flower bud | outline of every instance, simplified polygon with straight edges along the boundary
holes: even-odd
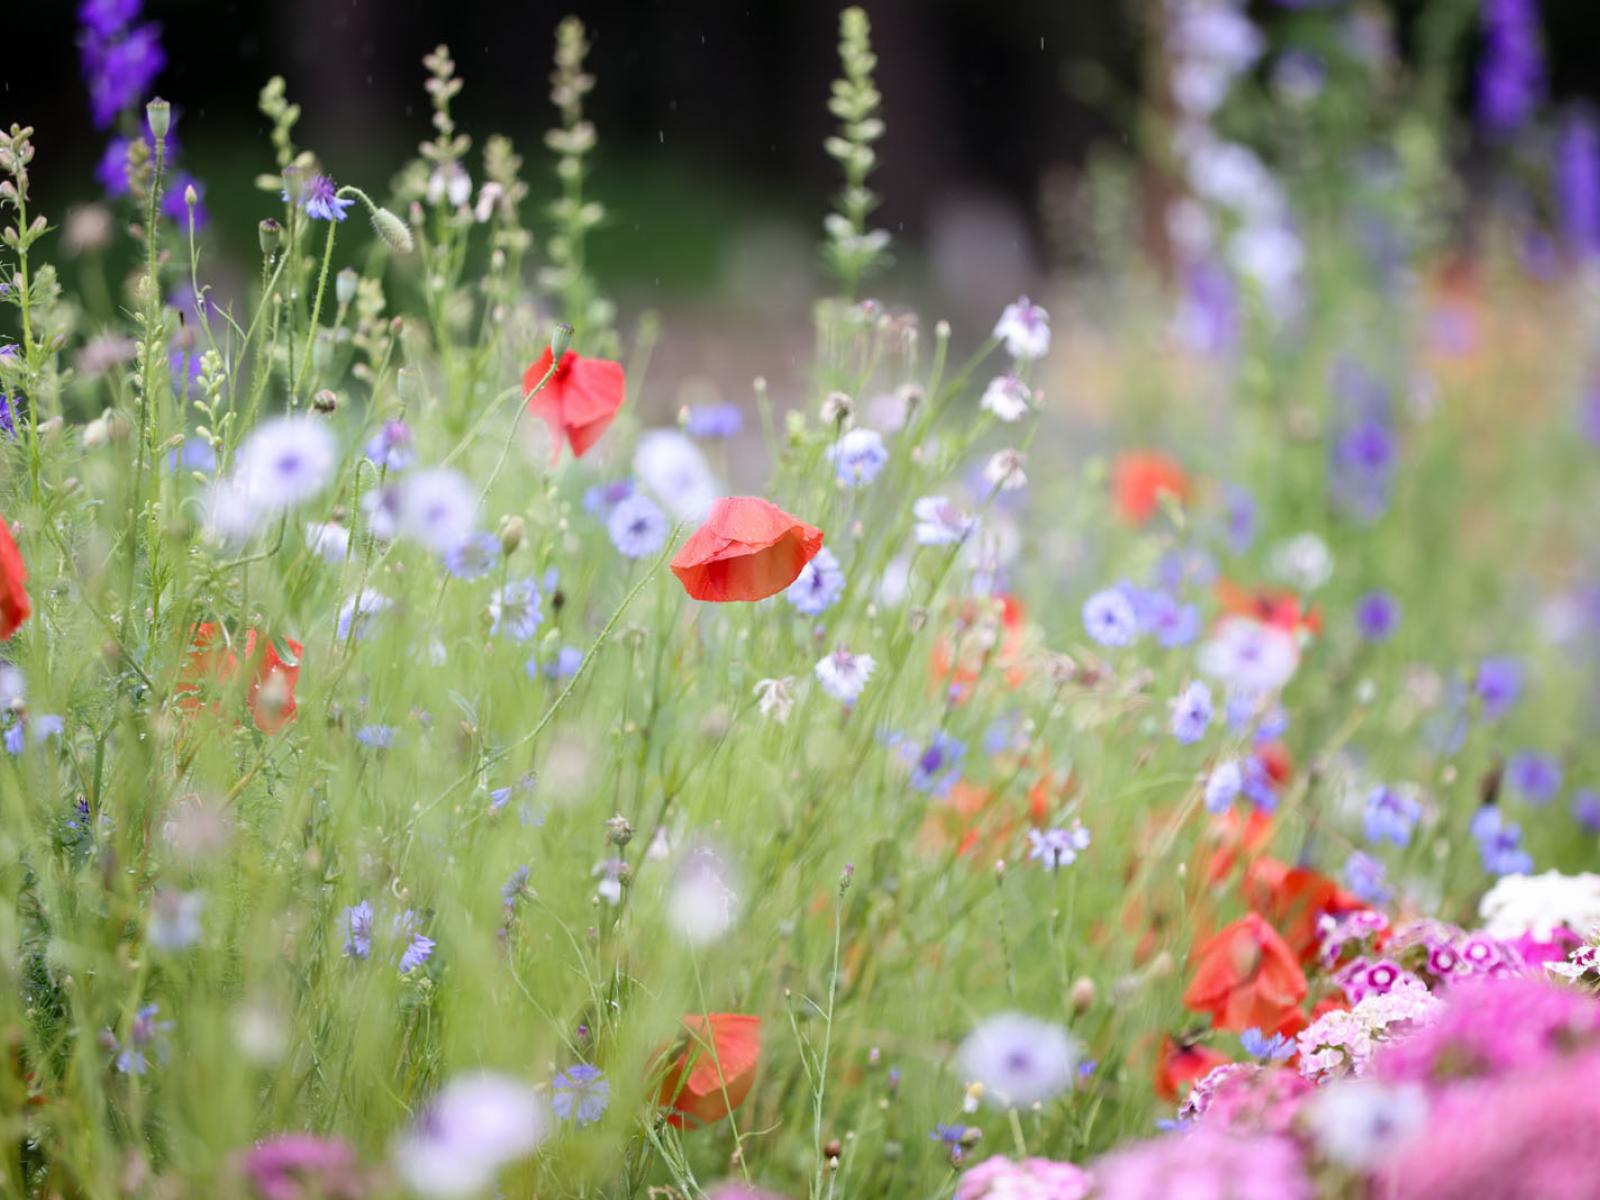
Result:
[[[371,223],[376,234],[395,252],[403,254],[410,253],[414,244],[410,230],[398,216],[386,208],[376,207],[371,211]]]
[[[193,210],[199,202],[199,196],[195,186],[191,183],[185,186],[183,197],[186,208]]]
[[[631,823],[620,814],[616,814],[606,822],[606,839],[608,843],[621,847],[625,846],[632,840],[633,830]]]
[[[153,135],[159,140],[164,140],[170,128],[171,112],[170,103],[159,97],[150,100],[146,106],[146,116],[148,125]]]
[[[319,413],[330,414],[337,410],[337,396],[331,389],[322,389],[315,394],[312,403],[313,408]]]
[[[258,232],[260,247],[263,255],[269,258],[274,257],[282,246],[283,236],[283,230],[281,225],[275,218],[266,218],[259,223]]]
[[[570,346],[574,332],[573,327],[566,323],[559,323],[552,332],[550,345],[553,360],[559,362]]]
[[[1096,987],[1094,981],[1088,977],[1081,977],[1072,984],[1069,993],[1069,1003],[1073,1012],[1081,1014],[1089,1009],[1094,1003],[1096,996]]]
[[[335,293],[337,302],[342,306],[350,304],[355,297],[359,281],[359,274],[351,268],[345,268],[337,273],[335,281]]]
[[[525,534],[525,523],[522,517],[512,514],[505,517],[499,522],[498,531],[502,551],[509,556],[522,544]]]

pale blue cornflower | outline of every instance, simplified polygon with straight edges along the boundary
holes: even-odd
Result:
[[[819,660],[814,669],[815,675],[823,689],[832,697],[846,704],[852,704],[860,695],[875,668],[875,660],[868,654],[853,654],[841,647]]]
[[[408,974],[428,961],[436,945],[435,941],[419,932],[420,919],[414,911],[408,909],[394,916],[392,924],[395,940],[406,942],[398,962],[398,972],[403,975]]]
[[[1244,787],[1243,775],[1238,761],[1226,760],[1215,765],[1207,777],[1204,789],[1204,804],[1208,812],[1219,814],[1227,810],[1241,793]]]
[[[1213,703],[1210,690],[1203,682],[1195,681],[1188,684],[1172,703],[1171,730],[1173,737],[1181,744],[1192,744],[1202,739],[1213,718]]]
[[[681,416],[683,429],[692,437],[710,440],[725,440],[737,436],[743,428],[743,416],[738,406],[731,403],[687,406]]]
[[[415,459],[412,432],[403,420],[393,419],[384,422],[368,441],[365,448],[367,458],[390,471],[401,471],[410,466]]]
[[[927,496],[919,499],[912,505],[915,519],[914,536],[920,545],[953,545],[964,541],[978,528],[977,518],[970,516],[944,496]]]
[[[474,532],[478,521],[478,501],[475,490],[460,473],[448,468],[433,468],[406,476],[399,490],[398,533],[419,542],[437,554],[443,555],[456,548]]]
[[[788,603],[801,613],[808,616],[817,616],[834,604],[843,592],[846,580],[837,559],[829,549],[823,547],[805,566],[784,594]]]
[[[359,594],[348,599],[341,607],[337,624],[337,637],[341,642],[350,638],[353,632],[355,640],[359,641],[367,635],[374,619],[393,605],[388,597],[369,589],[363,589]]]
[[[1107,589],[1093,595],[1083,604],[1082,615],[1086,631],[1091,638],[1101,645],[1117,647],[1129,645],[1138,634],[1138,622],[1133,607],[1126,596],[1119,589]]]
[[[534,636],[542,622],[541,595],[536,582],[529,578],[511,581],[496,591],[490,600],[491,634],[498,636],[503,630],[517,642],[528,641]]]
[[[238,451],[234,475],[241,497],[256,513],[275,513],[297,506],[317,496],[331,481],[338,464],[337,443],[326,422],[309,416],[283,416],[263,422],[247,436]]]
[[[993,336],[1004,344],[1008,353],[1015,359],[1023,360],[1039,359],[1049,352],[1051,334],[1048,312],[1041,307],[1032,303],[1025,295],[1005,308],[994,329]]]
[[[576,647],[568,645],[560,648],[557,654],[542,664],[536,655],[530,658],[525,665],[530,678],[544,677],[556,681],[568,679],[575,675],[582,664],[585,652]]]
[[[390,749],[395,743],[398,733],[396,726],[381,724],[369,724],[360,728],[355,735],[357,741],[370,748],[379,749]]]
[[[353,199],[340,198],[333,180],[325,174],[314,174],[300,184],[298,203],[307,216],[317,220],[340,222],[346,219],[348,209],[354,203]],[[282,197],[286,202],[290,198],[286,188]]]
[[[875,430],[859,427],[844,433],[828,451],[829,460],[834,464],[836,480],[842,485],[852,487],[863,486],[872,482],[887,463],[889,455],[880,435]]]
[[[1524,684],[1524,667],[1518,659],[1506,656],[1486,658],[1480,661],[1473,683],[1473,691],[1480,702],[1485,718],[1492,720],[1504,715],[1520,697]]]
[[[343,923],[347,931],[343,951],[345,956],[360,959],[367,959],[372,951],[373,911],[369,902],[363,899],[357,905],[345,908],[343,915]]]
[[[1563,774],[1559,762],[1551,756],[1531,751],[1523,751],[1511,755],[1506,764],[1505,778],[1511,789],[1531,805],[1542,806],[1555,798],[1562,790]]]
[[[599,1121],[609,1106],[609,1083],[599,1068],[587,1063],[579,1063],[556,1073],[552,1081],[551,1105],[558,1117],[564,1120],[574,1120],[578,1128]]]
[[[612,508],[607,519],[608,534],[618,553],[627,558],[634,559],[649,557],[660,552],[670,532],[668,518],[653,501],[641,494],[635,494],[620,501]]]
[[[199,892],[185,892],[177,889],[163,888],[157,890],[152,899],[147,934],[149,944],[168,952],[179,952],[192,946],[200,940],[202,932],[200,919],[205,896]]]
[[[1343,878],[1350,892],[1367,904],[1376,905],[1386,904],[1392,896],[1386,882],[1386,868],[1382,861],[1362,851],[1353,851],[1347,859],[1343,868]]]
[[[912,764],[911,786],[917,790],[939,796],[946,795],[959,775],[960,765],[966,751],[964,742],[940,730],[935,733],[925,748],[912,743],[905,743],[903,748]]]
[[[1372,789],[1367,798],[1364,824],[1366,840],[1375,844],[1387,841],[1399,847],[1408,846],[1421,814],[1421,806],[1418,801],[1391,788],[1381,785]]]
[[[1027,832],[1030,848],[1028,855],[1029,860],[1040,861],[1045,869],[1051,871],[1074,862],[1079,853],[1087,849],[1091,842],[1090,833],[1075,819],[1070,827],[1045,830],[1031,829]]]
[[[121,1047],[115,1061],[116,1070],[124,1074],[142,1076],[148,1072],[148,1052],[154,1052],[158,1060],[163,1061],[167,1058],[167,1035],[174,1027],[174,1022],[156,1020],[160,1005],[152,1003],[141,1007],[130,1024],[126,1041]]]
[[[1469,830],[1479,846],[1483,867],[1488,873],[1499,876],[1531,873],[1533,869],[1532,857],[1521,846],[1521,831],[1519,825],[1506,821],[1498,806],[1484,805],[1473,818]]]
[[[1259,1027],[1251,1027],[1243,1031],[1239,1037],[1241,1048],[1252,1057],[1268,1061],[1280,1061],[1290,1057],[1296,1052],[1296,1044],[1294,1040],[1280,1033],[1275,1033],[1268,1037]]]
[[[443,562],[450,574],[461,580],[473,580],[489,574],[498,563],[501,550],[500,540],[488,532],[478,531],[468,535],[443,554]]]

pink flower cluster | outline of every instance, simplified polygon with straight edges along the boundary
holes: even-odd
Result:
[[[1015,1162],[997,1154],[962,1175],[955,1192],[953,1200],[1083,1200],[1090,1195],[1093,1179],[1089,1173],[1076,1165],[1032,1157]]]

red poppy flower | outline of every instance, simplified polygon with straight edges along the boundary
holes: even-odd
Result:
[[[294,692],[300,669],[301,643],[292,639],[282,639],[290,657],[282,657],[273,639],[266,639],[258,661],[256,657],[257,632],[253,629],[247,631],[243,651],[244,662],[255,663],[246,698],[257,727],[267,734],[276,733],[294,717],[297,708]],[[191,713],[205,705],[205,693],[233,681],[239,670],[240,656],[225,644],[219,644],[219,628],[211,622],[197,624],[191,631],[189,656],[177,684],[178,706]],[[213,702],[212,712],[220,710]]]
[[[1230,809],[1210,823],[1203,844],[1208,852],[1204,858],[1202,868],[1203,876],[1209,885],[1220,884],[1231,874],[1241,858],[1251,859],[1270,841],[1273,830],[1272,817],[1250,805],[1247,815],[1241,816],[1236,809]],[[1265,765],[1270,778],[1273,770],[1269,763]]]
[[[745,1013],[686,1014],[681,1020],[688,1033],[665,1071],[658,1102],[673,1110],[666,1119],[677,1128],[696,1127],[724,1119],[743,1102],[753,1084],[760,1053],[760,1017]]]
[[[1302,963],[1315,957],[1320,940],[1318,927],[1323,915],[1339,915],[1367,907],[1327,876],[1305,868],[1293,867],[1273,857],[1261,857],[1251,864],[1244,877],[1243,890],[1245,901],[1269,920]]]
[[[1192,1010],[1209,1013],[1217,1027],[1241,1032],[1247,1028],[1276,1029],[1297,1009],[1307,994],[1307,981],[1288,944],[1259,913],[1251,912],[1218,932],[1197,949],[1195,972],[1182,1001]]]
[[[1322,622],[1320,611],[1314,607],[1304,607],[1299,596],[1290,591],[1265,587],[1247,589],[1224,579],[1218,579],[1214,591],[1223,612],[1252,618],[1291,634],[1320,634]]]
[[[823,532],[759,497],[718,498],[704,523],[683,543],[671,563],[671,569],[693,599],[715,602],[761,600],[789,587],[822,546]]]
[[[1021,602],[1009,595],[996,596],[1000,608],[968,601],[960,608],[954,638],[940,636],[933,647],[930,668],[935,684],[948,683],[949,694],[960,704],[971,698],[974,685],[990,662],[998,667],[1008,687],[1017,688],[1026,680],[1023,663],[1027,612]]]
[[[563,439],[569,444],[575,457],[580,457],[599,440],[623,403],[625,390],[624,370],[618,362],[583,358],[568,349],[563,355],[554,373],[542,389],[529,400],[529,412],[543,419],[550,428],[555,444],[551,462],[558,460]],[[531,393],[551,368],[554,353],[548,347],[538,360],[526,370],[523,381],[524,394]]]
[[[31,601],[25,589],[26,571],[25,565],[4,517],[0,514],[0,641],[8,640],[31,614]]]
[[[1176,1102],[1185,1088],[1193,1085],[1215,1068],[1233,1062],[1228,1056],[1208,1046],[1197,1044],[1179,1044],[1164,1036],[1159,1050],[1155,1082],[1155,1090],[1158,1097],[1168,1102]]]
[[[1113,484],[1117,507],[1123,518],[1140,525],[1153,517],[1159,506],[1161,492],[1168,492],[1181,501],[1189,499],[1190,487],[1188,477],[1180,465],[1172,458],[1163,454],[1148,452],[1135,452],[1119,456],[1113,466]]]

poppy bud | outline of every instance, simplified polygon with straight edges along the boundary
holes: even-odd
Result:
[[[274,218],[265,218],[258,224],[258,234],[260,247],[263,255],[269,258],[274,257],[282,246],[283,232],[281,224]]]
[[[395,252],[403,254],[410,253],[414,245],[411,233],[404,221],[388,209],[381,207],[376,207],[371,210],[371,223],[376,234]]]
[[[633,830],[631,823],[620,814],[616,814],[606,822],[606,839],[608,843],[621,847],[625,846],[632,840]]]
[[[337,273],[335,281],[335,292],[337,302],[341,305],[349,305],[356,296],[360,275],[351,268],[344,268]]]
[[[503,517],[498,526],[498,534],[502,550],[508,556],[517,550],[523,542],[525,534],[525,523],[522,517],[513,514]]]
[[[331,389],[322,389],[317,392],[313,398],[312,404],[315,411],[325,414],[331,414],[337,410],[337,396]]]
[[[835,1138],[829,1140],[825,1145],[823,1151],[824,1155],[830,1162],[838,1159],[842,1153],[842,1145],[839,1139]]]
[[[550,343],[550,347],[553,360],[559,360],[570,347],[574,332],[573,326],[564,322],[557,324],[552,332]]]
[[[159,140],[165,140],[170,128],[171,108],[170,103],[159,97],[150,100],[146,106],[146,116],[148,125],[153,135]]]
[[[199,201],[198,192],[192,183],[185,186],[183,197],[186,207],[191,210],[195,208]]]
[[[1082,977],[1075,981],[1069,992],[1069,1003],[1073,1012],[1080,1014],[1088,1010],[1094,1003],[1096,996],[1096,987],[1094,981],[1087,977]]]

